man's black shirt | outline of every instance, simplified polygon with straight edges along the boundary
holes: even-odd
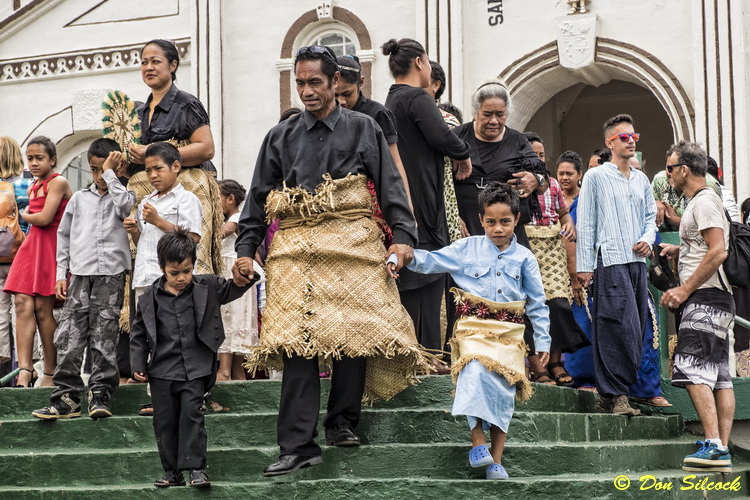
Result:
[[[323,180],[323,175],[327,173],[334,179],[344,178],[349,174],[363,174],[373,181],[380,205],[385,219],[393,231],[393,242],[413,246],[417,243],[416,223],[409,208],[404,185],[390,152],[382,130],[372,118],[361,113],[344,109],[338,105],[322,122],[306,111],[281,122],[269,131],[264,140],[258,157],[248,198],[243,209],[239,225],[240,233],[236,243],[236,249],[239,257],[254,257],[257,248],[263,239],[267,228],[265,208],[266,197],[272,189],[282,189],[284,182],[289,188],[299,186],[312,193]]]

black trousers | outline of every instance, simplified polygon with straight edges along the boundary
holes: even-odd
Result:
[[[160,458],[165,471],[174,471],[206,468],[206,459],[207,437],[204,425],[205,404],[205,395],[211,387],[213,377],[209,376],[189,381],[174,381],[156,378],[150,378],[151,395],[153,403],[153,424]]]
[[[650,320],[648,301],[648,285],[646,264],[639,262],[635,262],[605,267],[600,255],[594,275],[594,298],[591,313],[593,319],[592,324],[593,363],[596,385],[599,394],[606,397],[625,395],[630,395],[629,387],[636,382],[641,361],[646,322]]]
[[[446,278],[441,278],[426,285],[412,290],[399,290],[401,302],[414,322],[418,342],[426,349],[436,352],[442,349],[440,316],[442,300],[446,285]]]
[[[281,455],[319,456],[322,450],[315,440],[320,409],[320,377],[317,357],[310,359],[295,355],[283,359],[284,367],[277,430],[277,436]],[[343,357],[338,360],[333,360],[331,386],[324,425],[327,430],[340,422],[346,422],[354,429],[358,424],[361,412],[361,402],[364,390],[366,361],[364,357],[356,358]]]

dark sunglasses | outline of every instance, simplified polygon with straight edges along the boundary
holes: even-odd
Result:
[[[673,165],[666,165],[666,168],[667,172],[671,174],[674,168],[684,166],[688,166],[684,164],[675,164]]]
[[[626,143],[630,141],[631,136],[634,142],[638,142],[640,138],[641,133],[631,133],[633,134],[626,133],[622,133],[620,134],[616,134],[607,139],[608,140],[613,140],[617,138],[619,138],[622,142]]]
[[[299,49],[297,53],[297,57],[303,55],[310,54],[321,55],[329,57],[332,61],[338,65],[337,58],[335,54],[329,47],[325,46],[315,45],[310,46],[304,46]]]

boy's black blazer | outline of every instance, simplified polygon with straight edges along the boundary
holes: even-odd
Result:
[[[211,274],[193,275],[193,300],[195,315],[195,321],[198,337],[202,342],[214,352],[218,351],[225,338],[220,306],[239,298],[260,278],[256,273],[254,277],[246,287],[239,287],[229,280]],[[153,353],[156,342],[155,293],[158,280],[149,286],[139,300],[136,315],[131,327],[130,350],[131,372],[147,372],[147,363],[148,355]]]

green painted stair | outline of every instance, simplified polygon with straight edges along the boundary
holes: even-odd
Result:
[[[206,425],[209,438],[208,471],[214,484],[209,492],[182,488],[158,490],[150,484],[160,471],[150,418],[136,416],[138,405],[147,401],[144,385],[124,385],[115,394],[112,418],[94,421],[87,417],[51,422],[30,419],[30,410],[47,405],[50,389],[0,389],[0,500],[31,499],[88,499],[106,495],[108,500],[163,498],[361,498],[365,499],[426,498],[460,495],[481,498],[736,498],[748,497],[748,451],[736,448],[733,474],[698,475],[697,480],[742,482],[740,492],[680,490],[687,473],[677,469],[683,456],[695,450],[694,437],[685,433],[680,415],[656,415],[631,418],[592,413],[595,399],[590,392],[536,385],[533,399],[516,408],[503,461],[512,479],[504,482],[483,481],[483,470],[470,469],[467,462],[468,431],[465,419],[450,415],[452,385],[448,377],[425,377],[419,385],[408,389],[389,402],[365,409],[358,430],[364,445],[356,449],[323,448],[324,464],[271,480],[260,475],[262,468],[278,456],[275,429],[280,382],[262,381],[218,384],[211,397],[224,410],[207,414]],[[632,485],[625,491],[616,490],[613,481],[618,475],[627,475]],[[656,491],[656,478],[664,488],[671,483],[673,489]],[[326,398],[328,381],[322,381],[323,391]],[[655,479],[638,480],[649,473]]]

